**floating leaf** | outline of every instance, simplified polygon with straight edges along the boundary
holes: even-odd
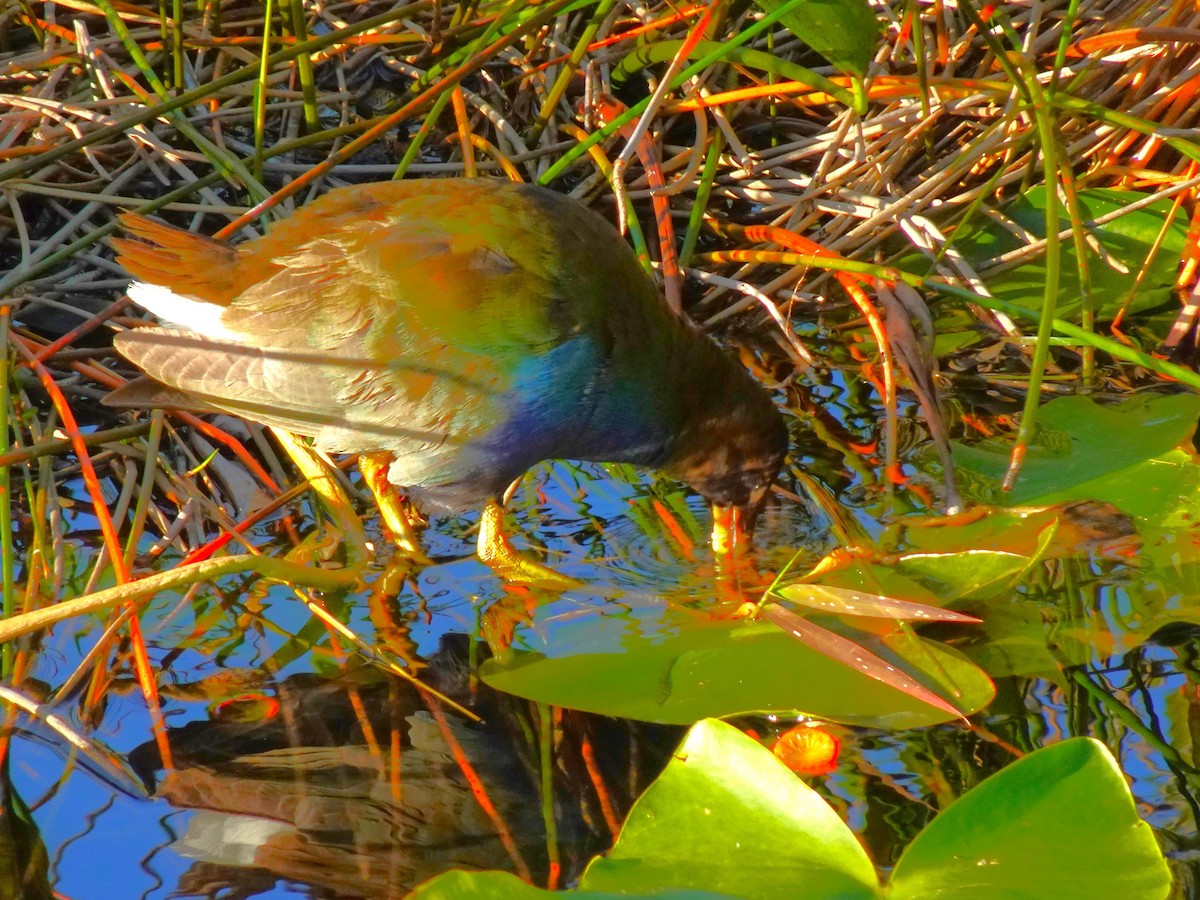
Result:
[[[582,888],[624,892],[647,892],[660,888],[701,887],[745,898],[792,896],[869,900],[877,895],[877,878],[871,862],[855,837],[819,795],[791,773],[770,752],[729,725],[709,719],[694,726],[662,775],[634,805],[610,854],[592,861],[581,880]]]
[[[899,569],[931,576],[956,591],[945,600],[951,603],[960,596],[989,595],[1012,581],[1005,572],[1015,569],[1021,559],[1026,566],[1038,559],[1066,559],[1133,546],[1137,535],[1132,523],[1114,505],[1098,500],[1074,500],[1049,506],[1016,506],[1012,509],[992,509],[975,505],[969,516],[908,517],[900,545],[905,551],[899,558]],[[949,557],[962,559],[961,565],[939,562]],[[937,574],[944,564],[949,571]]]
[[[545,890],[526,883],[511,873],[494,871],[472,872],[453,870],[428,881],[407,896],[413,900],[462,900],[467,897],[476,900],[540,900],[561,896],[562,892]],[[658,900],[707,900],[711,898],[725,898],[733,896],[709,891],[680,889],[648,892]],[[573,896],[609,900],[630,896],[632,892],[615,893],[580,890],[568,892]]]
[[[634,805],[610,854],[593,859],[581,880],[581,896],[742,897],[800,896],[814,900],[1012,900],[1016,898],[1067,900],[1160,900],[1171,892],[1170,872],[1149,826],[1140,820],[1121,771],[1105,746],[1088,738],[1071,739],[1031,753],[967,792],[926,827],[903,853],[886,886],[881,886],[872,864],[851,831],[820,796],[792,774],[765,749],[729,725],[709,719],[694,726],[664,772]],[[508,874],[450,872],[425,884],[413,896],[423,899],[468,897],[523,900],[547,894]]]
[[[1013,491],[1003,492],[999,485],[1008,464],[1011,442],[991,441],[969,446],[955,445],[955,457],[964,491],[996,505],[1047,505],[1077,499],[1110,499],[1116,485],[1124,485],[1124,499],[1139,499],[1134,508],[1142,515],[1178,498],[1178,473],[1173,467],[1158,472],[1158,477],[1148,483],[1144,478],[1156,474],[1146,464],[1176,449],[1193,433],[1200,410],[1200,397],[1190,392],[1166,395],[1139,395],[1116,405],[1105,405],[1083,396],[1068,396],[1051,401],[1039,410],[1037,433]],[[1134,482],[1131,472],[1136,465],[1139,479]],[[1121,473],[1114,481],[1101,478]],[[975,473],[973,484],[968,473]],[[1151,505],[1150,498],[1161,501]]]
[[[539,639],[536,628],[523,638],[526,646],[505,659],[488,660],[480,669],[483,680],[498,690],[558,706],[661,723],[689,724],[707,717],[756,712],[798,713],[830,721],[900,728],[944,722],[959,715],[924,703],[802,644],[769,622],[720,619],[685,609],[634,609],[619,615],[601,615],[557,623]],[[949,696],[961,691],[960,709],[968,715],[989,703],[995,691],[987,675],[955,650],[924,638],[916,659],[902,658],[872,635],[863,631],[855,635],[869,651],[919,679],[926,687],[947,686]],[[535,640],[544,641],[536,652],[532,647]]]
[[[1151,523],[1156,526],[1189,529],[1200,519],[1200,465],[1191,449],[1176,449],[1131,465],[1127,468],[1060,491],[1051,497],[1056,500],[1089,499],[1103,500],[1143,523]]]
[[[1112,315],[1132,298],[1130,309],[1147,309],[1169,300],[1179,260],[1186,243],[1187,216],[1166,198],[1100,225],[1086,228],[1087,237],[1103,250],[1103,258],[1090,248],[1086,259],[1095,307]],[[1039,257],[1007,271],[985,276],[986,285],[996,297],[1028,307],[1040,308],[1046,281],[1045,259]],[[955,247],[972,263],[979,266],[1028,243],[1003,226],[990,220],[985,226],[954,236]],[[1045,238],[1046,190],[1042,184],[1028,190],[1004,209],[1005,214],[1034,240]],[[1057,316],[1069,319],[1080,310],[1082,294],[1075,243],[1070,239],[1060,242],[1061,265]],[[1092,188],[1077,192],[1081,214],[1087,222],[1106,216],[1132,203],[1149,199],[1151,195],[1132,191]],[[1153,253],[1153,259],[1143,275],[1139,274]],[[1068,211],[1060,205],[1065,226]],[[1161,245],[1155,248],[1165,227]]]
[[[893,688],[954,717],[962,715],[959,711],[903,671],[885,661],[858,644],[819,626],[773,602],[763,608],[762,615],[799,641],[818,652],[883,684]]]
[[[1106,747],[1095,740],[1080,738],[1059,743],[1030,754],[977,786],[940,814],[907,848],[891,875],[890,900],[1010,900],[1021,897],[1090,900],[1151,900],[1168,896],[1171,876],[1150,827],[1139,819],[1124,776]]]
[[[785,586],[775,591],[783,598],[829,614],[888,618],[929,622],[938,621],[970,623],[981,622],[978,618],[942,608],[855,590],[825,585],[804,583]]]
[[[897,567],[905,573],[935,579],[945,585],[950,599],[990,597],[1008,589],[1017,577],[1027,569],[1034,557],[1027,557],[1001,551],[965,549],[957,552],[905,554],[897,559]]]

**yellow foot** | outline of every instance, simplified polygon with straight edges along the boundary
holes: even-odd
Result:
[[[555,590],[567,590],[580,587],[581,583],[525,556],[514,548],[503,531],[503,507],[495,500],[489,500],[481,512],[477,551],[479,558],[503,579],[510,583],[530,585]]]
[[[417,562],[427,564],[431,562],[423,552],[418,529],[424,524],[420,516],[408,501],[399,494],[397,487],[388,480],[387,476],[392,458],[388,453],[361,454],[357,463],[365,484],[370,490],[380,511],[385,526],[389,532],[396,547],[403,555]]]
[[[713,527],[711,543],[713,554],[719,560],[744,556],[749,548],[749,539],[743,519],[744,514],[741,508],[714,504],[712,508],[713,520]]]

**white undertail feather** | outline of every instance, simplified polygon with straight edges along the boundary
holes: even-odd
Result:
[[[239,341],[239,336],[228,330],[221,320],[223,306],[176,293],[165,287],[134,280],[126,291],[133,302],[157,316],[163,324],[183,327],[215,340]]]

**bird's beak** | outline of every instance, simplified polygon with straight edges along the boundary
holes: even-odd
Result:
[[[713,522],[712,545],[713,552],[717,557],[736,555],[746,552],[750,548],[752,530],[769,492],[769,485],[764,485],[753,493],[746,505],[713,505]]]

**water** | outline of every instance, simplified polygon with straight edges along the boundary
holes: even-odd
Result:
[[[471,556],[473,516],[433,519],[425,543],[438,564],[405,580],[381,567],[360,593],[320,597],[333,616],[434,688],[483,717],[481,724],[422,697],[409,683],[368,664],[315,620],[292,589],[243,575],[154,599],[141,618],[153,662],[163,670],[160,686],[176,771],[163,773],[150,719],[132,677],[125,643],[99,702],[83,703],[87,682],[53,707],[146,787],[148,797],[133,796],[93,764],[67,764],[64,739],[25,719],[9,750],[11,786],[30,807],[50,860],[50,881],[61,895],[74,898],[263,897],[401,897],[418,882],[453,867],[523,870],[544,885],[551,869],[545,823],[552,804],[561,887],[612,840],[611,829],[664,764],[683,730],[553,710],[493,692],[474,675],[484,647],[467,639],[486,626],[512,628],[507,642],[568,655],[597,651],[608,638],[588,623],[628,622],[651,644],[676,627],[666,606],[704,615],[718,593],[704,541],[708,519],[702,504],[666,483],[615,478],[596,467],[555,466],[536,473],[513,501],[523,541],[544,545],[552,565],[597,589],[543,597],[504,586]],[[969,730],[955,724],[901,731],[834,726],[845,746],[839,770],[816,784],[886,869],[939,808],[1024,752],[1077,733],[1098,735],[1118,755],[1144,818],[1159,830],[1185,876],[1195,863],[1197,807],[1187,769],[1194,757],[1190,726],[1200,710],[1195,578],[1167,547],[1179,535],[1164,535],[1156,552],[1130,559],[1081,545],[1070,559],[1050,559],[1014,597],[982,605],[985,627],[932,628],[937,637],[995,664],[995,648],[1020,643],[1009,674],[998,672],[996,700]],[[787,504],[767,513],[759,534],[762,570],[778,570],[798,552],[809,563],[838,543],[816,507]],[[44,699],[67,678],[101,633],[102,621],[76,620],[57,627],[34,656],[21,691]],[[82,505],[68,514],[69,580],[79,590],[97,541],[91,516]],[[495,818],[480,808],[462,761],[484,783]],[[851,512],[877,534],[894,525],[862,505]],[[540,734],[554,734],[556,754],[550,767],[538,750]],[[789,723],[742,719],[765,738]],[[260,547],[278,540],[272,522],[250,535]],[[553,780],[553,800],[543,803],[542,777]],[[1068,666],[1051,677],[1041,667],[1047,660]]]

